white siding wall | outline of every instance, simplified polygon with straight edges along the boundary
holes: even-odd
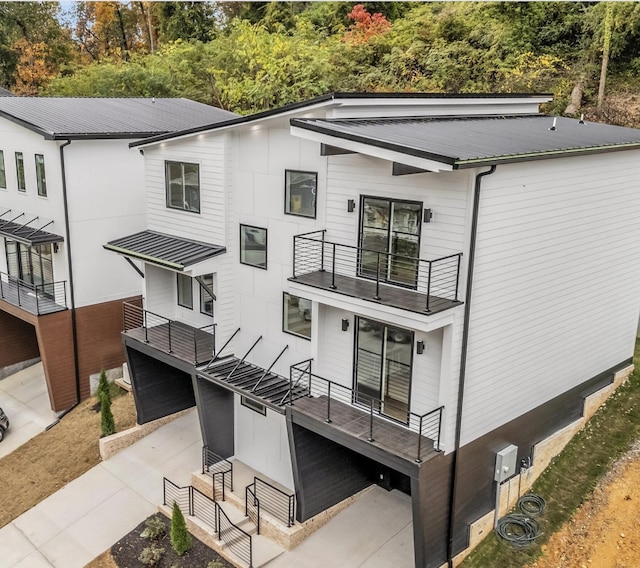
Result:
[[[235,458],[240,460],[254,469],[265,474],[272,479],[292,490],[294,487],[285,416],[267,409],[266,417],[240,404],[240,396],[235,395]]]
[[[462,440],[465,444],[632,356],[638,317],[638,272],[640,268],[640,194],[637,181],[640,177],[640,162],[636,152],[620,152],[591,156],[540,161],[519,165],[499,166],[495,174],[483,180],[469,345]]]

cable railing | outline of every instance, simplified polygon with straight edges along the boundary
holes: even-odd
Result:
[[[196,365],[201,363],[210,361],[215,355],[215,324],[210,324],[197,328],[152,312],[130,302],[123,302],[123,330],[127,332],[133,330],[140,330],[142,340],[146,343]]]
[[[251,568],[253,559],[252,548],[252,539],[251,535],[232,523],[222,508],[216,503],[218,534],[218,538],[239,558]]]
[[[249,510],[250,503],[252,503],[259,519],[260,510],[267,512],[275,518],[291,527],[294,523],[295,509],[295,495],[288,494],[258,477],[254,477],[253,483],[247,486],[245,491],[246,495],[246,507],[245,516],[251,516]],[[259,523],[256,523],[259,529]]]
[[[255,488],[253,484],[246,487],[245,492],[245,516],[249,518],[257,527],[257,534],[260,535],[260,503],[255,494]]]
[[[206,444],[202,449],[202,474],[209,473],[212,477],[212,492],[214,500],[218,500],[220,495],[220,500],[225,501],[226,490],[233,491],[233,464],[225,459],[212,452]]]
[[[163,477],[163,504],[172,508],[174,503],[176,503],[184,515],[192,515],[192,495],[191,486],[179,486],[174,483],[165,477]]]
[[[458,302],[460,265],[462,253],[458,253],[431,260],[422,259],[410,255],[371,248],[340,244],[326,240],[326,229],[294,236],[293,278],[312,273],[327,272],[329,288],[338,291],[345,285],[341,277],[360,278],[374,282],[372,299],[377,301],[381,300],[381,286],[389,285],[412,290],[425,295],[423,309],[427,313],[432,312],[433,302]],[[391,239],[397,251],[406,243],[399,237]],[[378,247],[386,249],[388,245],[386,238]]]
[[[312,373],[311,366],[312,358],[290,366],[290,384],[289,393],[293,391],[294,386],[304,388],[308,397],[319,400],[324,406],[324,421],[331,424],[336,414],[332,409],[332,402],[357,407],[369,415],[367,438],[369,442],[375,442],[377,429],[385,428],[385,439],[389,442],[394,442],[390,434],[387,421],[374,420],[376,418],[391,419],[397,427],[397,445],[406,445],[408,439],[404,433],[407,429],[417,434],[412,458],[418,463],[422,462],[426,452],[440,449],[443,405],[425,414],[417,414],[408,410],[403,410],[396,407],[387,408],[385,401],[367,393],[365,389],[355,390]],[[291,406],[296,404],[289,394],[285,399]],[[427,443],[427,439],[432,441],[432,448]]]
[[[44,315],[67,309],[66,290],[66,281],[38,284],[33,284],[10,275],[4,272],[0,272],[0,298],[35,315]]]

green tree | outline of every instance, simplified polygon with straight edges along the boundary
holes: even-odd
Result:
[[[191,535],[187,529],[185,520],[182,512],[175,501],[173,505],[170,533],[170,538],[173,549],[177,554],[181,556],[186,552],[191,549],[192,543]]]
[[[115,423],[113,414],[111,410],[111,400],[109,396],[102,391],[99,398],[101,406],[101,431],[103,437],[109,436],[115,433]]]
[[[110,384],[107,378],[106,372],[103,368],[100,373],[99,378],[96,395],[100,401],[102,395],[106,396],[111,400]]]

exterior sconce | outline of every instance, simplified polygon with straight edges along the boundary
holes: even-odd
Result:
[[[59,251],[59,247],[58,243],[53,243],[53,252],[56,253]]]
[[[349,319],[344,318],[343,320],[342,318],[341,327],[342,331],[347,331],[349,327],[350,322]]]
[[[426,223],[430,223],[433,217],[433,213],[432,209],[428,208],[429,209],[424,209],[423,216],[423,222]]]
[[[425,349],[425,344],[423,340],[420,340],[416,342],[416,353],[419,355],[423,354]]]
[[[352,213],[355,209],[355,200],[351,199],[348,199],[347,202],[347,212]]]

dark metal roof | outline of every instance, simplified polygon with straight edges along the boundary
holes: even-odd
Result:
[[[64,237],[44,230],[48,226],[53,222],[42,222],[37,216],[29,218],[27,214],[23,213],[12,214],[12,210],[9,209],[0,215],[0,236],[32,246],[50,243],[64,242]],[[17,222],[19,221],[24,221],[24,223]]]
[[[276,108],[208,125],[191,128],[152,137],[145,140],[130,143],[130,147],[144,145],[201,132],[213,130],[219,128],[238,125],[300,109],[306,108],[318,104],[334,100],[344,100],[365,99],[372,100],[395,99],[487,99],[491,98],[502,99],[515,98],[519,99],[552,98],[553,94],[519,93],[470,93],[462,94],[403,92],[385,92],[363,93],[354,92],[348,93],[334,92],[303,101],[292,103]]]
[[[226,247],[178,237],[154,231],[146,230],[141,232],[114,240],[107,243],[104,248],[120,254],[180,271],[189,266],[225,252]]]
[[[234,113],[183,98],[93,98],[39,97],[0,97],[0,116],[41,134],[47,139],[112,139],[123,138],[130,139],[141,138],[229,120],[238,116]]]
[[[375,119],[290,119],[290,125],[329,136],[336,140],[348,140],[450,165],[455,169],[512,162],[526,161],[586,153],[596,153],[640,148],[640,130],[591,122],[583,122],[573,119],[540,115],[525,116],[457,117]],[[331,142],[339,147],[339,141]]]

